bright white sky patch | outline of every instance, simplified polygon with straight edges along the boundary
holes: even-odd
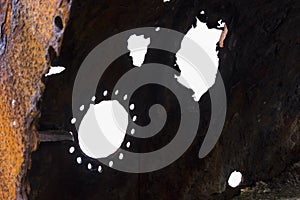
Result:
[[[233,187],[234,188],[240,185],[240,184],[242,180],[242,174],[240,172],[234,171],[230,176],[228,182],[229,186]]]
[[[150,44],[150,38],[145,38],[144,35],[138,36],[134,34],[135,35],[130,36],[127,42],[128,42],[128,46],[127,47],[130,52],[130,56],[132,57],[134,66],[141,67],[144,62],[145,57],[147,52],[147,49]]]
[[[65,69],[65,67],[57,66],[51,66],[49,71],[46,75],[45,73],[45,77],[56,74],[58,74],[64,71]]]
[[[103,101],[96,105],[91,104],[89,109],[83,119],[80,125],[78,133],[79,144],[81,149],[87,156],[98,159],[99,158],[104,158],[116,152],[120,147],[125,137],[128,124],[128,114],[127,112],[118,101],[114,100],[112,101]]]
[[[176,77],[179,83],[188,88],[192,89],[194,92],[193,98],[194,96],[195,101],[199,101],[202,95],[214,84],[216,75],[217,74],[218,64],[219,59],[218,58],[216,49],[216,45],[220,38],[221,30],[213,29],[208,29],[205,23],[201,23],[197,18],[197,24],[196,28],[191,28],[184,38],[181,44],[181,48],[176,55],[177,59],[177,63],[181,71],[181,75],[178,77]],[[187,44],[186,37],[192,40],[202,47],[211,59],[215,66],[215,68],[210,70],[201,70],[201,66],[197,66],[193,66],[181,57],[180,56],[181,52],[185,51],[190,48]],[[204,82],[204,76],[207,79]],[[199,70],[201,73],[203,74],[199,74]],[[198,69],[194,68],[197,67]]]
[[[170,0],[163,0],[163,2],[170,2]]]

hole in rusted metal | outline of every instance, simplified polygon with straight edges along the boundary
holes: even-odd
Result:
[[[48,51],[48,57],[49,55],[48,59],[49,59],[51,63],[50,63],[53,67],[54,65],[54,64],[57,60],[57,54],[55,50],[52,46],[49,46]]]
[[[239,186],[242,181],[242,177],[243,177],[241,172],[235,171],[233,172],[232,172],[228,180],[228,183],[230,187],[234,188]]]
[[[64,27],[63,26],[62,18],[60,16],[56,16],[54,21],[56,26],[60,32]]]

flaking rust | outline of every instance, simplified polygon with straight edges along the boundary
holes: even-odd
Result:
[[[42,76],[46,73],[50,66],[50,61],[47,53],[50,46],[52,46],[58,54],[64,30],[56,31],[54,20],[57,16],[61,17],[64,27],[68,21],[71,4],[72,2],[57,0],[50,1],[32,0],[16,1],[0,0],[0,93],[0,195],[0,200],[21,199],[27,199],[27,193],[30,189],[26,181],[26,174],[30,164],[30,153],[37,148],[37,138],[34,133],[35,128],[34,119],[38,114],[37,103],[43,92],[44,85],[41,81]]]

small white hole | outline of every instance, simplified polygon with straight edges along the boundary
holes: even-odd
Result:
[[[108,95],[108,91],[106,89],[103,93],[103,96],[107,96]]]
[[[90,171],[92,168],[92,164],[90,163],[88,163],[87,167]]]
[[[200,14],[205,14],[205,11],[201,11]]]
[[[129,110],[134,110],[135,108],[135,104],[131,104],[129,108],[131,109]]]
[[[233,172],[232,172],[229,178],[228,182],[229,186],[233,187],[234,188],[235,188],[240,185],[240,184],[242,181],[242,174],[239,172],[235,171]]]
[[[119,90],[116,90],[115,93],[115,95],[118,95],[119,94]]]
[[[69,132],[72,137],[73,135],[73,133],[71,131]]]
[[[44,77],[50,76],[56,74],[58,74],[64,71],[65,69],[65,67],[57,66],[51,66],[48,73],[44,75],[46,76]]]
[[[71,123],[71,124],[75,124],[76,122],[76,118],[72,118]]]
[[[123,153],[120,153],[119,155],[119,159],[122,160],[124,157]]]
[[[126,147],[129,148],[130,146],[130,142],[127,142]]]
[[[17,124],[16,120],[15,122],[14,120],[12,124],[14,125],[12,126],[14,126],[18,125]]]
[[[132,129],[131,132],[132,135],[135,134],[135,129]]]
[[[127,100],[128,96],[127,94],[125,95],[124,95],[123,99],[124,101]]]
[[[91,100],[92,101],[94,102],[96,99],[96,97],[94,95]]]
[[[75,148],[74,147],[70,147],[69,152],[71,154],[73,154],[75,152]]]
[[[137,119],[137,116],[133,116],[133,119],[132,119],[134,123]]]
[[[13,99],[12,102],[12,106],[14,107],[16,102],[17,101]]]
[[[98,172],[101,173],[102,173],[102,167],[100,165],[98,168]]]
[[[81,157],[77,157],[77,159],[76,160],[78,164],[82,164],[82,158]]]
[[[160,31],[160,27],[157,27],[155,30],[156,32]]]
[[[80,111],[83,111],[85,107],[83,104],[80,108]]]
[[[113,165],[113,161],[110,161],[109,163],[109,167],[112,167]]]

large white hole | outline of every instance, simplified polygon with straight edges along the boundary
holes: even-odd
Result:
[[[125,137],[128,124],[128,113],[118,101],[114,100],[112,101],[103,101],[96,105],[91,104],[86,114],[81,122],[78,133],[79,145],[83,152],[88,156],[96,159],[100,158],[104,158],[116,152],[120,147]]]
[[[191,28],[185,36],[181,44],[181,48],[176,55],[177,59],[177,63],[181,71],[181,75],[178,77],[176,77],[179,83],[188,88],[193,90],[194,94],[193,96],[195,101],[199,101],[202,95],[214,84],[218,66],[218,58],[216,48],[216,44],[219,40],[221,34],[221,30],[213,29],[208,29],[205,23],[201,23],[197,18],[197,25],[195,28]],[[213,62],[216,68],[208,70],[204,70],[199,66],[193,66],[186,60],[180,56],[183,52],[187,52],[190,48],[188,40],[189,39],[197,43],[206,52]],[[201,73],[203,74],[199,74],[199,70]],[[205,77],[206,80],[202,79]]]
[[[239,186],[242,181],[242,174],[239,172],[236,171],[232,172],[228,180],[229,187],[230,186],[234,188],[238,186]]]
[[[128,46],[127,47],[129,51],[130,49],[130,56],[132,57],[133,63],[134,66],[141,67],[144,62],[145,57],[147,52],[147,49],[150,44],[150,38],[144,38],[144,35],[138,36],[134,34],[130,36],[127,42],[128,42]]]

